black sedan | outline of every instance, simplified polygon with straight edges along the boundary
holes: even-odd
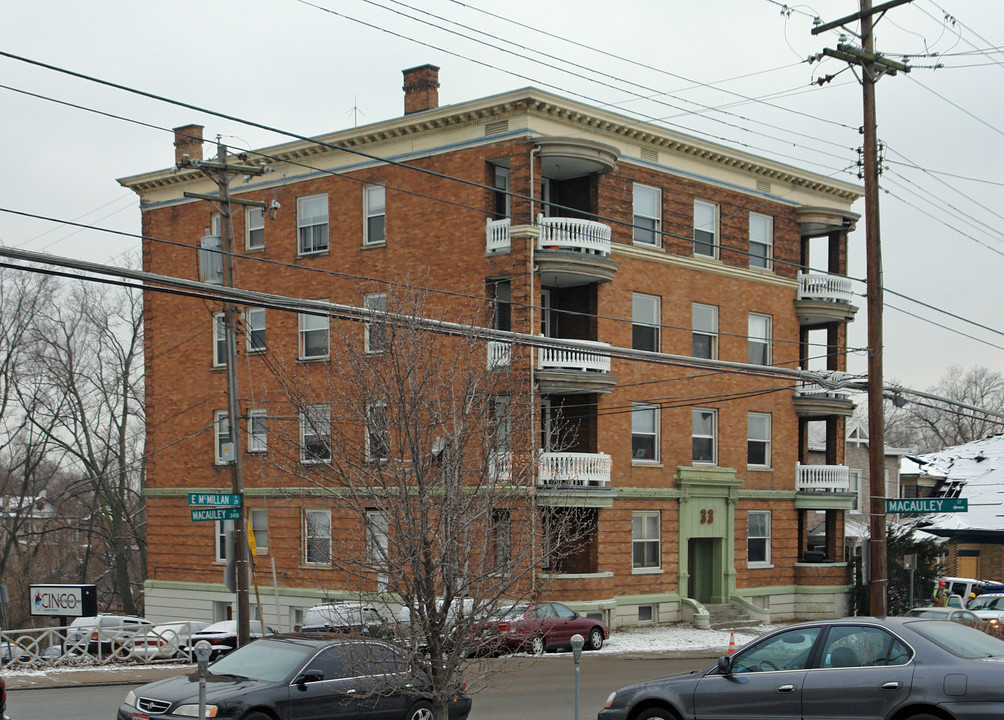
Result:
[[[960,624],[921,618],[849,618],[790,626],[759,639],[704,670],[644,682],[617,690],[609,696],[598,720],[728,720],[734,719],[809,720],[816,718],[887,720],[985,720],[1004,716],[1004,641]]]
[[[431,703],[420,696],[424,681],[409,671],[408,657],[396,647],[380,640],[315,634],[289,634],[266,637],[236,650],[210,665],[206,693],[206,717],[246,720],[336,720],[366,718],[373,720],[431,720],[434,711]],[[194,672],[141,686],[128,694],[117,715],[118,720],[140,720],[199,717],[199,676]],[[450,720],[465,720],[470,712],[471,698],[458,689],[449,706]]]

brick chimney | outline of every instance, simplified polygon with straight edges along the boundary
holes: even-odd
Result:
[[[185,126],[174,128],[175,164],[179,163],[183,160],[183,155],[187,154],[191,160],[203,160],[203,136],[204,126],[194,124]]]
[[[403,89],[405,93],[404,102],[404,111],[405,115],[438,108],[439,104],[438,92],[439,84],[439,67],[429,64],[428,64],[403,71],[404,81]]]

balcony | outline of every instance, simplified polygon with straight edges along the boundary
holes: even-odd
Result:
[[[538,461],[538,485],[548,487],[574,487],[578,486],[605,487],[609,484],[611,476],[611,459],[609,455],[602,453],[542,452]]]
[[[608,343],[568,339],[562,339],[563,347],[538,347],[537,370],[535,374],[540,392],[545,394],[554,393],[568,394],[585,393],[610,393],[617,382],[617,378],[610,376],[611,362]]]
[[[812,382],[798,382],[793,400],[796,413],[802,418],[824,418],[832,416],[849,416],[853,414],[855,406],[847,393],[842,391],[824,387]]]
[[[560,287],[580,285],[592,282],[610,282],[618,265],[611,257],[611,227],[602,223],[577,218],[547,217],[538,215],[538,224],[540,231],[535,250],[537,267],[545,285]],[[510,219],[486,220],[486,255],[504,254],[511,251]]]
[[[858,309],[853,303],[852,281],[848,277],[819,273],[806,273],[799,271],[798,276],[799,286],[795,302],[796,312],[801,325],[810,327],[835,322],[849,322],[853,319]]]
[[[796,462],[796,492],[850,492],[850,467],[841,465],[804,465]]]
[[[507,368],[511,365],[511,350],[512,344],[504,341],[486,341],[487,365],[487,369],[491,370]]]

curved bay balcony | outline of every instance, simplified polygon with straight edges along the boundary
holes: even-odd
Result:
[[[611,476],[611,459],[609,455],[602,453],[542,452],[538,461],[538,486],[581,486],[604,487],[609,484]]]
[[[847,322],[852,321],[858,309],[853,303],[852,281],[847,277],[822,273],[806,273],[799,271],[798,276],[799,287],[795,303],[796,312],[801,326],[815,326],[833,322]]]
[[[845,392],[824,387],[812,382],[799,382],[796,386],[796,390],[793,401],[796,412],[801,418],[824,418],[830,416],[849,416],[853,414],[855,406],[849,395]]]
[[[545,285],[557,287],[575,286],[593,282],[610,282],[619,263],[610,258],[611,250],[611,229],[609,225],[585,219],[561,217],[546,217],[539,215],[537,221],[540,231],[535,250],[535,263]],[[491,255],[506,253],[511,251],[510,219],[486,220],[486,254]]]
[[[796,492],[850,492],[850,467],[842,465],[804,465],[796,462]]]
[[[618,380],[610,375],[611,361],[608,343],[568,339],[561,339],[561,346],[537,348],[537,366],[535,376],[541,393],[573,394],[578,393],[610,393]]]

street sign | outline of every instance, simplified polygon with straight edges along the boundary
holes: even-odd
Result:
[[[93,616],[97,614],[96,586],[92,584],[78,585],[58,584],[56,585],[29,585],[30,612],[32,616],[51,616],[72,617]]]
[[[964,512],[968,512],[968,499],[964,498],[899,498],[899,499],[886,499],[886,513],[907,514]]]
[[[237,494],[213,493],[188,493],[188,505],[193,506],[241,507],[241,495]]]
[[[205,508],[201,509],[191,509],[191,521],[197,521],[236,520],[240,518],[241,508]]]

